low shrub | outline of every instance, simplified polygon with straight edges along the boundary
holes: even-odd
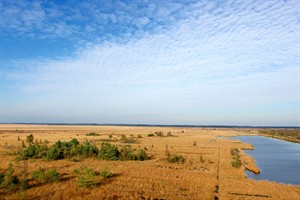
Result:
[[[91,133],[86,134],[86,136],[99,136],[101,135],[93,132],[89,132]]]
[[[15,175],[15,171],[14,171],[12,163],[9,163],[8,167],[6,171],[6,173],[1,173],[0,178],[0,188],[4,188],[8,190],[8,191],[12,191],[12,190],[16,189],[17,185],[19,181],[18,177]]]
[[[128,143],[133,144],[134,143],[138,143],[138,140],[137,140],[133,138],[128,138],[120,141],[123,143],[127,143],[128,145]]]
[[[240,151],[238,150],[240,149],[235,148],[231,148],[231,155],[233,156],[238,155]]]
[[[135,155],[133,160],[140,160],[141,161],[148,160],[148,157],[146,151],[143,149],[138,149],[136,153],[137,154],[133,154]]]
[[[148,157],[146,151],[143,149],[139,149],[135,151],[130,147],[132,146],[126,145],[128,146],[124,146],[121,148],[120,155],[120,160],[139,160],[141,161],[148,160]]]
[[[133,154],[132,156],[133,152],[133,151],[130,145],[125,145],[127,146],[123,146],[121,149],[119,159],[122,160],[132,160]]]
[[[164,135],[162,131],[158,131],[154,133],[156,135],[160,137],[163,137]]]
[[[151,133],[146,136],[150,137],[154,137],[155,135]]]
[[[98,155],[100,159],[109,160],[118,160],[120,155],[120,153],[117,147],[116,146],[109,143],[102,143],[101,147],[99,151],[99,155]]]
[[[174,154],[172,154],[168,156],[167,161],[171,163],[183,163],[185,160],[183,156]]]
[[[98,154],[99,149],[93,144],[92,144],[88,142],[84,144],[82,150],[80,154],[84,156],[85,157],[90,157],[97,156]]]
[[[103,177],[104,179],[111,178],[113,175],[113,173],[109,171],[108,167],[107,166],[105,167],[100,171],[99,176]]]
[[[231,162],[232,166],[236,168],[240,168],[241,166],[241,162],[239,152],[240,152],[239,149],[235,148],[231,148],[231,154],[233,158],[233,161]]]
[[[32,174],[32,178],[40,183],[44,183],[57,182],[60,180],[60,174],[56,169],[52,169],[46,170],[42,168],[39,168],[39,169],[33,172]]]
[[[235,158],[231,163],[233,167],[238,168],[242,167],[241,166],[241,160],[239,158]]]
[[[74,170],[74,174],[75,174],[77,178],[76,183],[79,187],[89,188],[93,188],[100,184],[101,177],[99,175],[98,177],[96,173],[92,168],[84,167],[83,166],[78,169],[76,169]]]
[[[47,146],[43,145],[33,144],[34,145],[29,145],[27,148],[22,150],[20,154],[21,154],[20,157],[21,160],[32,159],[40,158],[44,157],[47,153]]]

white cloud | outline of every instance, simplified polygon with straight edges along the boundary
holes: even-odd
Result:
[[[83,121],[87,119],[98,122],[131,123],[218,123],[223,117],[224,123],[255,124],[271,123],[275,125],[281,122],[286,125],[299,125],[299,120],[295,111],[295,106],[300,103],[298,98],[299,48],[299,23],[297,19],[297,7],[294,2],[269,1],[263,4],[243,6],[246,10],[239,10],[240,7],[230,6],[231,10],[224,10],[222,5],[190,5],[181,10],[181,15],[191,12],[191,18],[179,21],[170,28],[161,30],[154,34],[148,34],[144,32],[138,37],[128,33],[125,44],[111,41],[106,43],[85,45],[80,48],[76,57],[57,59],[43,59],[16,61],[11,65],[25,67],[28,71],[4,71],[5,80],[15,80],[21,83],[15,90],[21,94],[32,97],[19,106],[9,102],[4,101],[4,115],[13,118],[19,109],[22,117],[31,110],[38,112],[64,113],[69,112],[64,119]],[[175,9],[159,10],[157,16],[167,16],[179,9],[180,5]],[[145,16],[141,18],[140,25],[145,26],[148,21]],[[267,119],[270,114],[277,115],[272,123]],[[266,111],[261,114],[257,109],[266,106]],[[63,34],[64,29],[57,28],[58,34]],[[199,7],[206,6],[205,11],[199,11]],[[91,32],[94,26],[86,26]],[[51,117],[42,116],[48,122]],[[140,121],[142,115],[146,121]],[[124,119],[126,113],[130,116]],[[71,29],[70,34],[75,30]],[[284,109],[277,109],[276,106]],[[161,119],[166,117],[170,119]]]

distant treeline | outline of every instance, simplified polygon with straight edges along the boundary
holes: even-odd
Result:
[[[261,134],[265,134],[269,135],[282,137],[287,138],[293,139],[300,140],[300,130],[298,129],[281,129],[277,130],[271,129],[262,129],[264,130],[259,130],[260,135]]]

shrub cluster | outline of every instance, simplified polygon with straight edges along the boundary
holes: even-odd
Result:
[[[56,160],[60,159],[71,158],[71,160],[75,162],[79,160],[79,158],[96,157],[106,160],[139,160],[143,161],[148,159],[146,152],[142,149],[134,150],[128,145],[119,150],[116,146],[109,143],[102,143],[100,150],[93,144],[88,142],[82,143],[84,144],[79,143],[77,139],[73,139],[68,142],[64,142],[58,141],[52,145],[53,146],[48,147],[44,145],[34,144],[29,145],[28,147],[20,151],[19,154],[18,159],[22,160],[42,158],[49,160]]]
[[[109,160],[138,160],[143,161],[148,159],[147,153],[146,153],[144,149],[133,150],[130,145],[123,146],[120,151],[116,146],[109,143],[102,143],[101,147],[99,151],[99,157],[100,159]]]
[[[153,135],[153,133],[150,133],[146,136],[151,137],[157,136],[160,137],[172,137],[173,136],[171,132],[170,131],[166,133],[168,134],[164,135],[165,134],[161,131],[156,131],[156,133],[155,131]]]
[[[44,145],[34,144],[30,145],[26,148],[21,151],[20,154],[19,159],[23,160],[28,159],[44,158],[48,160],[54,160],[68,158],[75,156],[92,157],[98,155],[98,149],[95,145],[88,142],[83,143],[85,144],[80,144],[77,139],[73,139],[68,142],[64,142],[58,141],[48,148],[48,147]]]
[[[9,162],[8,168],[7,168],[5,173],[0,172],[0,189],[4,189],[8,191],[12,191],[18,189],[19,187],[21,191],[27,188],[28,186],[27,181],[27,177],[25,180],[23,176],[27,176],[27,170],[23,171],[21,175],[21,179],[15,174],[15,170],[13,168],[13,164]],[[57,170],[56,169],[52,169],[46,170],[42,168],[39,168],[39,169],[33,172],[32,173],[32,179],[36,180],[41,183],[44,183],[57,182],[60,180],[60,176],[61,176]]]
[[[231,148],[231,154],[233,158],[233,161],[231,162],[232,166],[236,168],[240,168],[241,166],[241,162],[239,152],[240,152],[239,149],[235,148]]]

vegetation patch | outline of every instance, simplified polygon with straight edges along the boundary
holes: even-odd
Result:
[[[240,168],[241,166],[241,162],[239,152],[240,152],[239,149],[235,148],[231,148],[231,154],[233,158],[233,161],[231,162],[232,166],[236,168]]]
[[[102,143],[99,153],[99,157],[100,159],[109,160],[138,160],[142,161],[150,159],[149,158],[145,150],[143,149],[141,149],[133,150],[130,145],[123,146],[120,151],[116,146],[109,143]]]
[[[86,136],[99,136],[101,135],[93,132],[89,132],[91,133],[86,134]]]
[[[92,143],[88,142],[83,143],[79,143],[77,139],[73,139],[68,142],[63,142],[59,140],[51,146],[47,147],[46,145],[32,144],[16,153],[18,154],[17,160],[37,159],[42,158],[48,160],[55,160],[69,158],[71,161],[76,162],[80,161],[84,158],[93,157],[97,157],[101,159],[108,160],[139,160],[143,161],[149,159],[144,149],[133,150],[127,147],[121,150],[120,151],[115,145],[105,142],[102,143],[100,149]],[[122,151],[123,156],[121,156],[121,151]]]
[[[21,160],[32,159],[43,158],[49,160],[56,160],[60,159],[71,158],[75,156],[88,157],[98,156],[98,149],[94,144],[87,142],[80,144],[77,139],[73,139],[68,142],[61,142],[60,140],[53,144],[52,146],[48,147],[46,145],[32,144],[31,144],[26,148],[20,151],[18,156],[17,159]]]

